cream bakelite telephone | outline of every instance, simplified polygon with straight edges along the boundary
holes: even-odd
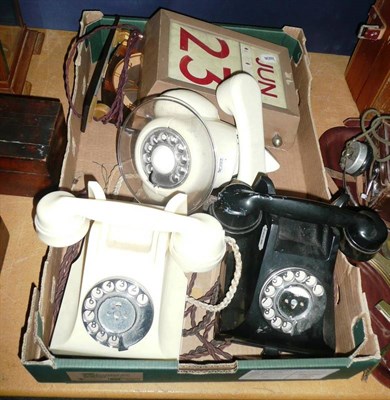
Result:
[[[147,203],[164,205],[175,194],[179,192],[188,194],[189,213],[196,210],[203,204],[213,190],[229,182],[234,178],[251,185],[259,172],[268,173],[277,170],[280,165],[265,148],[261,96],[257,82],[250,74],[238,73],[223,81],[216,90],[216,95],[219,106],[226,113],[234,117],[236,126],[220,121],[218,110],[208,99],[193,91],[182,89],[170,90],[157,97],[145,101],[132,112],[120,131],[118,143],[118,163],[125,182],[136,199],[142,203]]]
[[[195,92],[179,89],[167,92],[162,96],[146,101],[132,112],[120,132],[118,144],[118,157],[122,176],[137,200],[150,206],[107,200],[101,187],[95,182],[89,182],[89,199],[76,198],[71,193],[60,191],[48,194],[38,203],[35,224],[39,237],[49,246],[64,247],[76,243],[85,237],[80,256],[72,266],[50,345],[51,352],[57,354],[102,357],[175,359],[179,357],[187,285],[186,272],[207,272],[220,264],[226,250],[224,230],[215,217],[205,213],[186,215],[199,209],[213,190],[231,181],[234,178],[251,185],[259,172],[266,173],[277,169],[280,164],[265,150],[261,104],[261,96],[256,79],[245,73],[239,73],[222,82],[217,90],[217,99],[222,111],[234,115],[236,127],[220,121],[216,107],[209,101]],[[234,290],[232,285],[232,291],[220,305],[226,306]]]
[[[226,247],[223,228],[215,218],[206,214],[185,215],[187,210],[187,196],[179,193],[171,198],[164,209],[136,204],[107,200],[101,187],[95,181],[88,184],[89,199],[77,198],[67,192],[59,191],[48,194],[38,203],[35,224],[38,235],[43,242],[54,247],[64,247],[78,242],[86,235],[80,256],[72,266],[49,348],[55,354],[102,357],[170,359],[177,359],[179,355],[187,285],[186,272],[206,272],[218,266],[225,253]]]

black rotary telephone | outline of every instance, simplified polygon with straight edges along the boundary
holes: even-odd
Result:
[[[243,256],[243,268],[240,282],[231,304],[218,314],[216,336],[238,342],[260,346],[270,353],[282,351],[319,356],[334,353],[334,315],[333,270],[338,249],[354,260],[368,260],[377,252],[387,237],[387,228],[375,211],[363,209],[351,209],[328,204],[276,195],[272,181],[264,176],[251,187],[241,183],[230,184],[219,193],[217,201],[211,205],[209,212],[218,219],[228,234],[236,239]],[[226,291],[234,272],[234,260],[229,254],[226,259],[226,268],[221,278],[222,292]]]

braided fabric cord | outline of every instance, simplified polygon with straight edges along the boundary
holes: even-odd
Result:
[[[72,264],[77,258],[80,252],[82,246],[83,240],[68,247],[64,256],[62,260],[61,260],[58,279],[55,290],[54,307],[53,316],[54,314],[53,323],[53,327],[59,313],[67,282]]]
[[[225,237],[225,240],[230,247],[231,247],[234,254],[235,262],[236,263],[235,270],[230,286],[224,298],[220,303],[216,305],[205,303],[203,301],[196,299],[190,296],[187,296],[187,302],[191,304],[211,312],[218,312],[222,310],[228,306],[233,298],[237,290],[238,285],[241,277],[242,267],[242,261],[240,252],[239,247],[234,239],[230,237]]]
[[[189,318],[191,327],[183,330],[183,337],[193,336],[201,343],[197,346],[188,352],[180,356],[180,361],[187,361],[209,356],[216,361],[232,359],[232,355],[228,353],[225,349],[230,346],[230,341],[224,340],[217,340],[209,337],[215,324],[214,316],[216,312],[220,311],[226,307],[231,301],[237,289],[241,275],[242,267],[242,262],[239,247],[233,238],[228,237],[224,238],[231,248],[234,254],[236,265],[235,272],[228,290],[223,300],[219,304],[214,305],[218,295],[218,281],[199,299],[195,299],[189,296],[196,280],[197,274],[192,275],[188,286],[187,295],[187,302],[191,305],[185,310],[184,318]],[[199,308],[206,311],[203,317],[198,323],[196,316],[197,316],[196,310]]]

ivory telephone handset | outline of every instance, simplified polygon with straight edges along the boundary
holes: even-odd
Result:
[[[216,95],[219,106],[226,113],[234,117],[236,126],[221,121],[216,106],[197,92],[184,89],[176,89],[170,90],[157,97],[146,100],[132,112],[120,130],[118,145],[118,161],[122,176],[136,199],[143,203],[164,204],[178,191],[188,194],[189,212],[197,210],[207,199],[212,190],[230,182],[234,177],[248,184],[252,184],[258,173],[268,173],[279,169],[279,164],[265,148],[263,122],[261,95],[256,81],[250,74],[238,73],[223,81],[217,88]]]
[[[186,272],[206,272],[218,266],[225,253],[226,247],[223,229],[216,219],[206,214],[185,215],[187,210],[187,195],[178,193],[168,202],[164,209],[131,203],[107,200],[101,187],[95,182],[89,182],[89,199],[76,198],[68,192],[60,191],[49,193],[38,203],[35,224],[38,235],[46,244],[56,247],[65,247],[77,242],[85,236],[81,253],[71,269],[49,348],[55,354],[118,358],[177,359],[179,355],[187,284]]]

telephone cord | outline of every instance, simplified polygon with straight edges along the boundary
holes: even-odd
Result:
[[[362,133],[353,138],[353,142],[362,138],[366,139],[370,146],[372,147],[374,155],[374,160],[380,163],[386,162],[390,160],[390,153],[381,158],[379,153],[379,149],[373,140],[375,139],[379,142],[389,146],[390,142],[384,137],[382,138],[377,132],[380,125],[390,122],[390,116],[381,114],[375,109],[371,108],[366,110],[363,114],[361,118],[361,125]],[[375,116],[372,118],[370,127],[366,129],[367,116],[373,113]]]
[[[241,277],[242,269],[242,260],[240,251],[239,247],[234,239],[230,237],[225,237],[226,242],[232,249],[234,255],[235,261],[235,271],[229,288],[223,300],[218,304],[214,305],[205,303],[190,296],[187,296],[187,302],[193,305],[211,312],[218,312],[222,310],[228,306],[233,298],[237,290],[238,285]]]
[[[69,80],[71,64],[74,60],[77,51],[80,45],[100,31],[104,30],[121,29],[127,30],[130,32],[130,36],[128,40],[127,45],[123,68],[120,78],[120,82],[116,99],[109,112],[109,117],[104,117],[100,119],[103,123],[107,123],[112,118],[114,113],[119,113],[121,119],[122,118],[123,98],[123,89],[126,82],[126,74],[132,49],[133,49],[137,41],[143,37],[139,30],[135,26],[127,24],[118,24],[116,25],[102,25],[85,34],[84,35],[74,39],[66,56],[64,76],[65,78],[65,92],[69,106],[75,116],[81,118],[83,114],[77,110],[72,98],[72,93]],[[121,100],[119,104],[117,102]]]

